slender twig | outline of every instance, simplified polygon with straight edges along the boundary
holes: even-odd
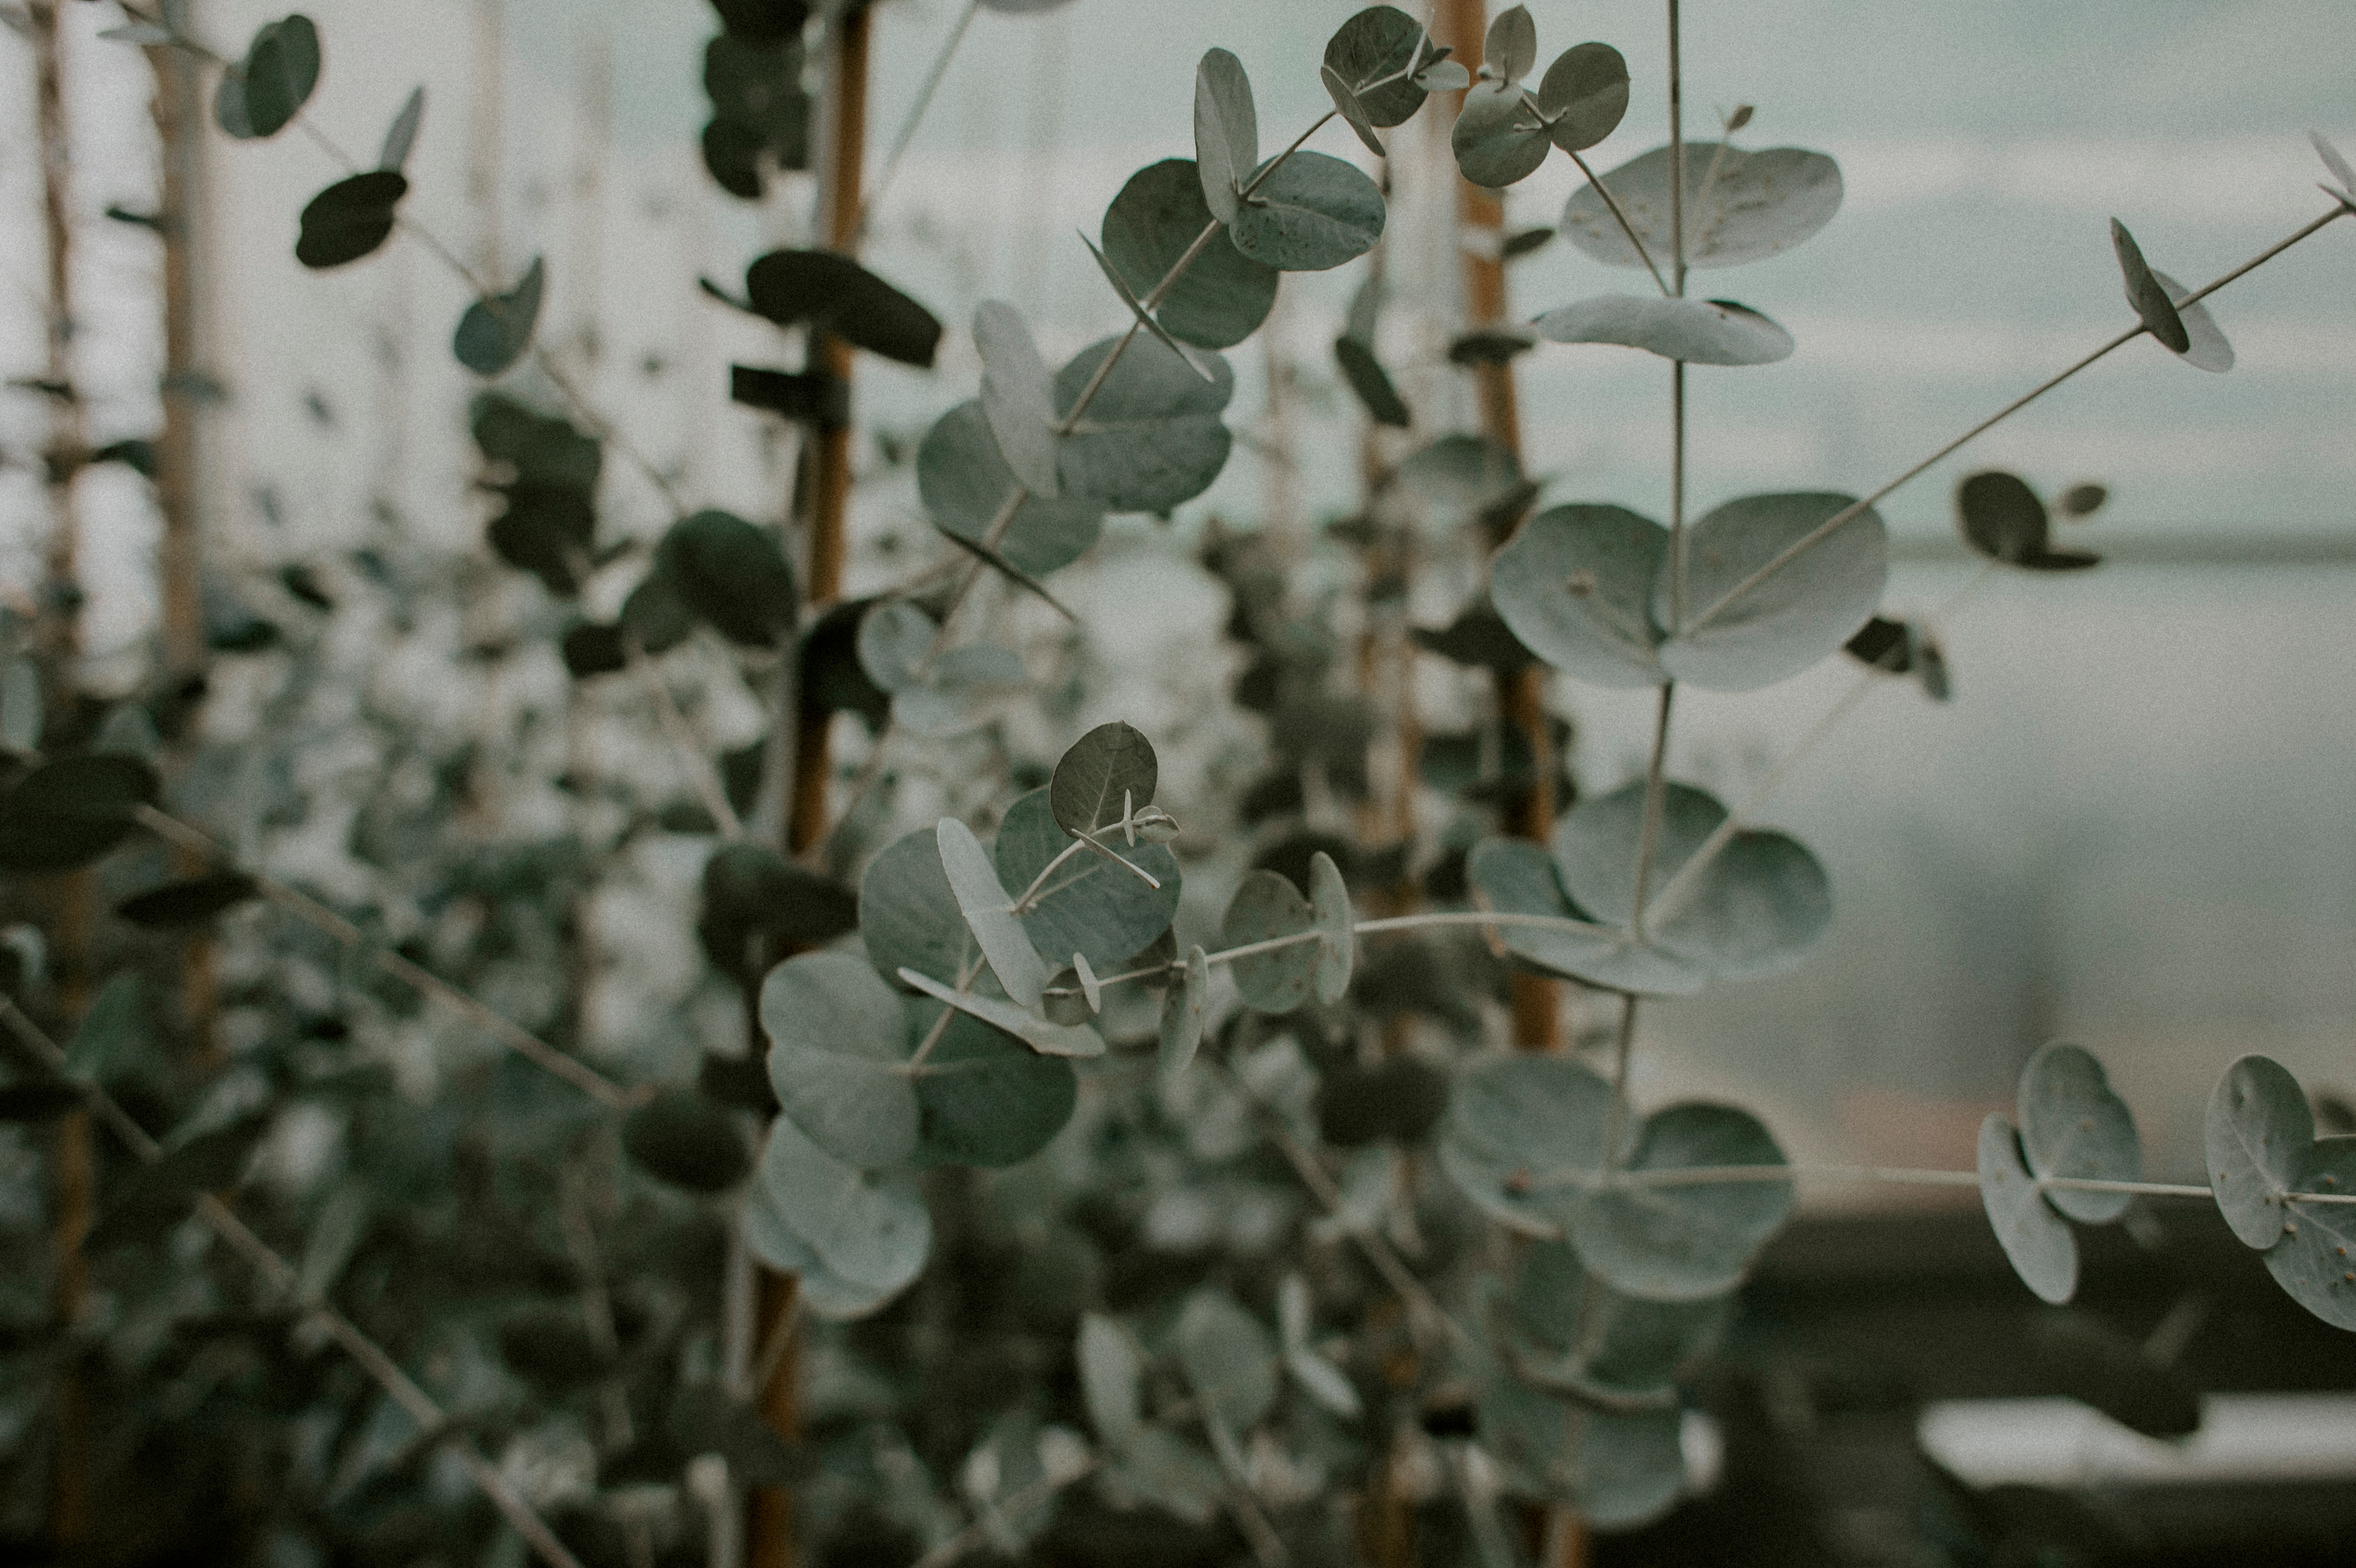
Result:
[[[336,1340],[424,1432],[446,1431],[451,1425],[449,1415],[380,1347],[339,1312],[326,1305],[314,1305],[305,1320]],[[524,1540],[554,1568],[582,1568],[577,1560],[497,1467],[467,1439],[455,1435],[446,1439],[477,1485]],[[195,1212],[278,1292],[291,1296],[298,1285],[299,1271],[263,1242],[218,1197],[200,1193],[194,1200]],[[76,1080],[87,1103],[143,1163],[152,1165],[164,1157],[162,1148],[101,1085]],[[0,995],[0,1020],[55,1073],[66,1072],[66,1052],[8,997]]]
[[[921,123],[980,7],[980,0],[968,0],[934,59],[912,104],[900,125],[876,182],[863,198],[853,233],[862,236],[888,190]]]
[[[1675,295],[1683,297],[1686,288],[1687,261],[1685,241],[1685,150],[1682,134],[1682,93],[1680,0],[1667,0],[1668,66],[1668,112],[1671,155],[1670,207]]]
[[[302,892],[263,874],[248,871],[258,892],[371,961],[377,968],[464,1014],[509,1048],[613,1109],[628,1111],[653,1097],[651,1088],[624,1088],[575,1058],[541,1040],[481,1002],[394,950],[371,941],[359,926]],[[216,864],[230,863],[222,847],[201,830],[154,806],[140,804],[132,809],[132,816],[160,837]]]
[[[1608,187],[1578,152],[1569,155],[1610,210],[1631,245],[1665,298],[1675,293],[1659,269],[1628,216]]]
[[[1644,940],[1647,889],[1656,852],[1665,798],[1665,759],[1675,683],[1664,681],[1658,692],[1654,736],[1647,765],[1642,822],[1636,855],[1628,933],[1638,943]]]
[[[1831,536],[1833,532],[1998,423],[2147,331],[2139,325],[2118,335],[1959,435],[1867,496],[1846,507],[1732,586],[1686,627],[1688,634],[1709,624],[1733,603]],[[2343,217],[2356,215],[2356,208],[2343,203],[2210,283],[2176,302],[2179,310],[2204,298]]]
[[[745,832],[742,819],[728,798],[724,783],[686,721],[668,684],[634,636],[626,640],[626,660],[649,698],[672,750],[706,810],[729,841],[741,839]]]
[[[1976,1188],[1981,1183],[1977,1171],[1837,1164],[1700,1167],[1562,1171],[1534,1177],[1515,1185],[1520,1191],[1575,1189],[1589,1190],[1667,1189],[1723,1184],[1773,1184],[1813,1179],[1863,1184]],[[2202,1185],[2131,1181],[2055,1176],[2031,1179],[2039,1190],[2079,1191],[2169,1199],[2214,1200],[2213,1189]],[[2356,1193],[2318,1193],[2291,1191],[2282,1194],[2284,1201],[2321,1206],[2356,1206]]]

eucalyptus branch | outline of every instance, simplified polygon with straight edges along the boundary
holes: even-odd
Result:
[[[1647,890],[1655,856],[1665,798],[1665,758],[1675,687],[1675,682],[1664,682],[1659,688],[1654,735],[1647,764],[1643,816],[1637,849],[1628,933],[1637,942],[1644,940]]]
[[[863,235],[869,222],[888,190],[921,123],[980,7],[980,0],[968,0],[935,58],[915,100],[900,125],[875,185],[865,196],[853,229],[854,237]]]
[[[306,1302],[306,1321],[336,1340],[424,1433],[449,1429],[451,1419],[432,1397],[402,1371],[395,1360],[339,1311],[321,1302]],[[455,1435],[446,1439],[480,1490],[524,1540],[553,1568],[581,1568],[581,1564],[497,1467],[490,1463],[470,1439]],[[297,1288],[300,1272],[264,1243],[219,1198],[207,1192],[194,1198],[194,1211],[278,1292],[291,1296]],[[163,1157],[164,1150],[99,1083],[74,1079],[87,1104],[143,1164],[153,1165]],[[9,997],[0,995],[0,1021],[54,1073],[67,1074],[67,1053]]]
[[[1813,1179],[1859,1184],[1977,1188],[1981,1182],[1977,1171],[1837,1164],[1707,1167],[1555,1172],[1517,1184],[1519,1191],[1653,1189],[1722,1184],[1773,1184]],[[2031,1185],[2040,1190],[2078,1191],[2168,1199],[2214,1200],[2213,1189],[2201,1185],[2057,1177],[2031,1178]],[[2283,1194],[2283,1201],[2320,1206],[2356,1206],[2356,1193],[2315,1193],[2293,1191]]]
[[[1665,298],[1675,293],[1617,198],[1579,152],[1570,152],[1569,155],[1606,205],[1631,245]]]
[[[651,1088],[625,1088],[600,1074],[576,1058],[551,1045],[396,951],[371,941],[359,927],[299,891],[260,873],[247,871],[257,891],[347,947],[366,956],[379,970],[461,1012],[512,1051],[615,1110],[628,1111],[654,1097]],[[214,864],[232,863],[222,846],[197,827],[150,805],[133,806],[134,818],[164,839]]]
[[[1959,435],[1867,496],[1840,510],[1732,586],[1685,629],[1690,632],[1708,625],[1731,604],[1832,535],[1838,528],[1997,424],[2120,347],[2147,333],[2141,325],[2123,332]],[[2179,310],[2201,301],[2343,217],[2356,215],[2356,207],[2339,200],[2332,209],[2198,290],[2175,302]]]

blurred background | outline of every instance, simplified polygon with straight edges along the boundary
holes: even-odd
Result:
[[[2048,492],[2090,478],[2113,496],[2076,541],[2112,558],[2097,573],[1998,581],[1944,627],[1957,695],[1943,707],[1891,684],[1798,769],[1764,813],[1818,848],[1840,909],[1830,950],[1794,976],[1648,1013],[1647,1092],[1714,1088],[1758,1104],[1802,1155],[1968,1165],[1971,1131],[2039,1040],[2067,1036],[2109,1061],[2147,1132],[2156,1178],[2191,1175],[2206,1086],[2233,1056],[2262,1050],[2313,1083],[2356,1088],[2356,793],[2348,786],[2356,703],[2356,247],[2333,230],[2212,301],[2240,363],[2213,379],[2137,343],[1891,499],[1893,611],[1922,613],[1965,579],[1949,500],[1962,473],[2003,464]],[[2128,220],[2156,263],[2196,283],[2233,266],[2319,210],[2309,127],[2356,146],[2356,11],[2330,0],[1778,6],[1688,5],[1688,126],[1753,103],[1746,144],[1821,147],[1843,166],[1844,208],[1818,240],[1724,283],[1792,328],[1799,352],[1768,370],[1694,375],[1692,492],[1697,507],[1755,488],[1869,488],[2115,330],[2122,311],[2104,221]],[[809,181],[777,180],[757,204],[722,196],[696,164],[706,7],[681,0],[318,0],[329,52],[315,114],[332,143],[367,154],[413,85],[428,94],[412,210],[495,279],[548,259],[544,337],[578,383],[687,494],[766,519],[783,514],[792,456],[773,421],[726,402],[728,363],[776,357],[772,331],[689,286],[701,274],[733,289],[752,255],[809,235]],[[877,8],[869,261],[958,325],[981,297],[1013,301],[1055,358],[1122,320],[1078,240],[1135,165],[1190,151],[1191,62],[1215,41],[1237,48],[1258,82],[1264,126],[1306,123],[1323,104],[1306,61],[1352,4],[1083,0],[1040,16],[974,16],[901,160],[884,168],[925,73],[967,8],[956,0],[896,0]],[[295,211],[338,168],[324,147],[293,134],[204,154],[203,361],[217,386],[200,464],[204,525],[223,562],[252,568],[369,539],[386,519],[454,549],[477,537],[465,375],[442,350],[463,286],[412,244],[319,277],[291,257]],[[1128,518],[1071,590],[1098,657],[1090,706],[1150,718],[1185,711],[1226,601],[1193,559],[1205,526],[1308,532],[1353,506],[1360,415],[1329,354],[1352,283],[1290,273],[1270,330],[1237,355],[1241,458],[1167,524]],[[96,37],[112,6],[66,5],[80,374],[92,445],[152,431],[160,354],[155,236],[105,213],[152,208],[157,169],[143,58]],[[1647,356],[1552,347],[1519,361],[1527,465],[1548,496],[1665,509],[1665,374]],[[36,455],[43,438],[40,187],[26,51],[4,39],[12,84],[0,126],[0,581],[30,590],[48,524]],[[88,680],[130,690],[151,656],[156,521],[145,483],[124,467],[93,466],[77,480],[88,536]],[[1469,397],[1417,303],[1453,288],[1447,210],[1414,184],[1448,166],[1441,144],[1402,152],[1386,349],[1429,437],[1470,423]],[[1849,676],[1829,666],[1757,698],[1686,700],[1672,771],[1737,795],[1837,696]],[[1541,35],[1612,40],[1639,84],[1628,120],[1591,160],[1607,168],[1662,139],[1656,7],[1537,4]],[[876,443],[912,443],[977,368],[955,325],[936,372],[862,368],[858,408]],[[904,573],[926,537],[908,471],[862,456],[853,588]],[[1639,770],[1648,701],[1563,685],[1581,786],[1605,790]],[[1627,282],[1558,242],[1514,266],[1512,310],[1521,316]],[[652,535],[669,517],[651,484],[619,461],[606,465],[607,528]],[[1508,195],[1508,229],[1551,225],[1578,176],[1559,159]],[[198,0],[196,29],[229,48],[273,11],[250,0]],[[1419,622],[1444,624],[1472,585],[1443,571],[1419,584]],[[1451,670],[1422,673],[1435,723],[1464,695]],[[1363,158],[1338,126],[1319,146]]]

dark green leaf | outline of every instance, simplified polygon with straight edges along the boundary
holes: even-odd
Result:
[[[2069,1310],[2038,1316],[2029,1326],[2049,1387],[2099,1410],[2133,1431],[2158,1439],[2183,1438],[2199,1430],[2201,1421],[2200,1393],[2181,1370],[2160,1362],[2139,1342],[2083,1311]]]
[[[1346,335],[1334,339],[1334,353],[1345,379],[1370,418],[1379,424],[1403,429],[1411,426],[1411,414],[1371,346],[1360,339]]]
[[[1536,26],[1525,5],[1515,5],[1499,13],[1490,23],[1483,48],[1483,74],[1493,80],[1515,84],[1536,69],[1538,44]]]
[[[571,487],[525,482],[505,488],[505,509],[487,526],[487,542],[507,564],[537,576],[551,593],[568,597],[577,592],[594,545],[595,515],[591,496]],[[626,604],[623,624],[630,627],[635,618]]]
[[[800,38],[809,15],[806,0],[713,0],[714,6],[729,34],[755,43],[775,44]]]
[[[914,1082],[921,1118],[917,1155],[920,1161],[999,1168],[1017,1164],[1043,1148],[1067,1123],[1076,1104],[1076,1073],[1067,1060],[1037,1052],[1008,1034],[964,1013],[954,1014]]]
[[[2221,374],[2231,369],[2235,362],[2234,352],[2203,302],[2185,303],[2190,291],[2164,271],[2151,269],[2151,275],[2177,308],[2188,338],[2188,347],[2179,356],[2195,368]]]
[[[920,829],[897,840],[870,861],[862,881],[859,902],[860,929],[870,960],[884,978],[897,982],[897,971],[905,965],[950,986],[960,980],[969,955],[976,950],[942,865],[936,833]]]
[[[172,928],[197,925],[257,895],[255,880],[241,872],[221,871],[166,884],[124,900],[116,906],[117,914],[134,924],[151,928]]]
[[[791,1121],[782,1118],[774,1124],[755,1179],[755,1201],[748,1207],[746,1237],[775,1266],[790,1267],[760,1245],[764,1234],[780,1229],[816,1257],[829,1272],[851,1285],[887,1297],[913,1281],[923,1267],[931,1245],[931,1216],[910,1174],[862,1172],[832,1158],[801,1135]]]
[[[1348,990],[1355,955],[1355,920],[1348,894],[1340,869],[1330,855],[1320,849],[1311,858],[1309,877],[1312,919],[1319,934],[1314,985],[1317,1000],[1329,1007],[1338,1003]]]
[[[2292,1298],[2334,1328],[2356,1330],[2356,1206],[2298,1202],[2294,1196],[2283,1211],[2287,1219],[2281,1236],[2264,1255],[2268,1271]],[[2356,1136],[2341,1136],[2315,1140],[2300,1157],[2289,1191],[2340,1197],[2356,1191]]]
[[[694,1192],[717,1193],[732,1188],[744,1177],[751,1162],[734,1116],[690,1090],[667,1090],[629,1114],[623,1125],[623,1147],[641,1169],[663,1181]]]
[[[1629,101],[1629,78],[1624,59],[1615,48],[1591,41],[1568,49],[1548,67],[1537,93],[1538,106],[1547,120],[1552,143],[1568,152],[1581,152],[1605,139],[1620,125]]]
[[[1734,1316],[1732,1296],[1672,1302],[1649,1301],[1623,1295],[1588,1275],[1574,1249],[1563,1243],[1540,1243],[1526,1247],[1513,1296],[1513,1323],[1536,1344],[1522,1348],[1521,1375],[1575,1393],[1589,1391],[1622,1396],[1669,1392],[1694,1362],[1715,1347]],[[1540,1348],[1547,1354],[1543,1362],[1528,1353]]]
[[[1678,1498],[1686,1477],[1677,1410],[1621,1414],[1590,1408],[1547,1394],[1502,1373],[1484,1382],[1478,1410],[1482,1449],[1499,1465],[1508,1488],[1523,1496],[1578,1509],[1590,1527],[1607,1531],[1630,1530],[1665,1513]]]
[[[1239,60],[1228,50],[1215,48],[1206,52],[1198,65],[1194,111],[1194,123],[1199,181],[1209,209],[1224,222],[1234,223],[1237,214],[1238,188],[1258,165],[1257,117],[1248,79]]]
[[[315,90],[321,71],[321,47],[316,27],[307,16],[296,14],[262,27],[252,39],[243,61],[224,73],[216,100],[216,119],[225,132],[236,139],[267,138],[293,121]]]
[[[943,328],[928,310],[845,256],[820,251],[776,251],[760,257],[748,267],[745,290],[755,311],[783,327],[808,323],[850,344],[902,363],[929,368]]]
[[[1557,1239],[1572,1205],[1578,1184],[1601,1168],[1613,1095],[1610,1085],[1587,1067],[1560,1056],[1489,1056],[1458,1074],[1440,1131],[1440,1165],[1472,1201],[1494,1220],[1524,1234]],[[1622,1147],[1634,1141],[1633,1127],[1622,1135]]]
[[[2049,547],[2050,518],[2043,503],[2022,479],[2003,471],[1985,471],[1967,476],[1956,488],[1958,522],[1967,545],[1984,557],[2036,571],[2082,570],[2098,564],[2099,557],[2082,550],[2055,550]]]
[[[1178,984],[1172,986],[1165,996],[1158,1030],[1158,1068],[1165,1082],[1177,1078],[1189,1066],[1198,1048],[1205,1025],[1209,981],[1207,956],[1198,944],[1190,948]]]
[[[498,1341],[503,1360],[519,1375],[548,1389],[560,1391],[596,1381],[611,1371],[612,1361],[600,1347],[576,1308],[552,1307],[530,1307],[508,1318],[498,1328]]]
[[[1103,217],[1099,238],[1107,259],[1134,293],[1146,300],[1215,219],[1205,203],[1193,160],[1169,159],[1141,169],[1128,181]],[[1229,347],[1248,338],[1268,316],[1277,296],[1278,271],[1248,258],[1231,245],[1215,243],[1205,248],[1168,292],[1153,314],[1177,339],[1213,350]]]
[[[143,985],[136,972],[124,972],[110,979],[92,1000],[65,1049],[65,1072],[81,1083],[97,1083],[114,1077],[154,1044],[145,1001]]]
[[[1151,743],[1141,732],[1124,722],[1114,721],[1093,728],[1066,751],[1058,762],[1050,783],[1050,802],[1056,823],[1070,833],[1085,833],[1111,827],[1124,820],[1124,815],[1151,805],[1158,780],[1158,763]]]
[[[16,783],[0,800],[0,869],[21,872],[64,871],[93,863],[122,841],[134,827],[134,807],[155,804],[161,786],[154,769],[142,760],[121,754],[97,753],[63,758],[43,764]]]
[[[1110,973],[1167,929],[1178,908],[1182,880],[1179,864],[1165,847],[1142,841],[1131,847],[1113,834],[1101,835],[1121,859],[1156,879],[1159,889],[1098,854],[1084,850],[1058,869],[1021,923],[1036,951],[1066,963],[1074,953],[1083,954],[1098,972]],[[995,845],[995,869],[1000,881],[1017,891],[1027,887],[1072,840],[1056,820],[1051,789],[1029,792],[1007,809]]]
[[[561,641],[561,653],[570,675],[577,680],[618,672],[627,667],[626,643],[620,624],[578,621],[567,628]]]
[[[945,533],[970,543],[984,543],[1018,481],[1001,453],[980,400],[958,404],[936,422],[919,445],[916,462],[919,496],[935,525]],[[995,549],[1010,564],[1027,574],[1044,578],[1085,555],[1101,535],[1105,509],[1094,498],[1068,490],[1055,499],[1027,498],[1014,514]]]
[[[1381,192],[1357,167],[1323,154],[1302,151],[1294,153],[1259,182],[1241,206],[1229,233],[1235,247],[1247,257],[1282,271],[1323,271],[1344,263],[1369,251],[1383,232],[1386,212]]]
[[[791,635],[798,614],[796,579],[776,535],[723,510],[701,510],[673,525],[657,549],[657,571],[667,574],[684,607],[730,641],[744,646],[772,649]]]
[[[85,1247],[94,1254],[122,1246],[148,1244],[159,1240],[189,1216],[190,1206],[199,1194],[224,1190],[236,1186],[270,1122],[267,1116],[252,1115],[169,1147],[158,1161],[133,1169],[113,1192],[103,1212],[86,1238]]]
[[[1536,662],[1530,649],[1512,632],[1508,623],[1490,605],[1475,602],[1444,629],[1411,628],[1409,635],[1417,645],[1462,667],[1488,668],[1500,674],[1512,674]]]
[[[502,374],[522,357],[530,344],[544,293],[545,270],[543,260],[537,256],[511,291],[477,299],[465,311],[453,340],[453,352],[464,368],[488,379]]]
[[[2133,238],[2122,224],[2114,218],[2110,222],[2111,236],[2127,301],[2149,333],[2172,352],[2183,356],[2190,347],[2190,334],[2169,294],[2152,273]]]
[[[303,210],[295,252],[298,262],[310,269],[324,270],[344,265],[375,252],[391,235],[396,222],[396,208],[410,187],[404,176],[395,171],[373,170],[352,176],[328,187],[311,200]]]
[[[1491,188],[1507,187],[1528,176],[1543,165],[1553,144],[1543,119],[1519,86],[1489,80],[1469,90],[1451,131],[1451,145],[1461,174],[1471,183]]]
[[[84,1091],[72,1082],[60,1080],[20,1082],[0,1087],[0,1124],[47,1123],[86,1105]]]

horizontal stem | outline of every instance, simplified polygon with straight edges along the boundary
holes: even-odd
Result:
[[[1977,1171],[1832,1164],[1815,1165],[1762,1165],[1567,1172],[1521,1184],[1521,1190],[1655,1189],[1742,1183],[1767,1184],[1817,1180],[1866,1184],[1978,1188],[1980,1180]],[[2038,1189],[2123,1194],[2155,1198],[2214,1199],[2211,1188],[2197,1185],[2114,1180],[2087,1178],[2049,1177],[2034,1179]],[[2291,1193],[2285,1194],[2286,1201],[2328,1206],[2356,1205],[2356,1194]]]

